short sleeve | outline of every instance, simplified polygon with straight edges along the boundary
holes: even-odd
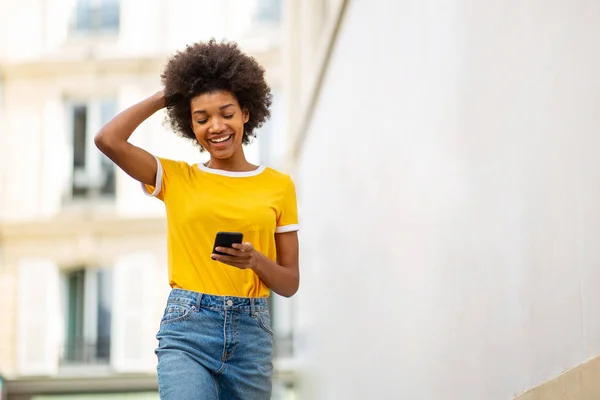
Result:
[[[166,193],[167,193],[169,184],[182,174],[182,164],[188,165],[187,164],[159,157],[154,156],[157,163],[157,171],[155,185],[150,185],[142,183],[142,191],[148,196],[157,198],[164,201]]]
[[[284,185],[284,189],[281,204],[280,212],[277,219],[276,233],[283,233],[297,231],[299,230],[298,212],[295,185],[292,179],[288,176]]]

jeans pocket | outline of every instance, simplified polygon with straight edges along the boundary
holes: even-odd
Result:
[[[260,312],[256,312],[255,316],[261,328],[271,336],[274,336],[274,333],[271,327],[271,320],[269,311],[258,311]]]
[[[165,309],[163,316],[161,320],[161,326],[165,324],[185,320],[190,316],[192,312],[196,310],[196,307],[191,305],[176,303],[168,303]]]

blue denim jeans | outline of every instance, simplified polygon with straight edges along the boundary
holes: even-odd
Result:
[[[174,288],[170,293],[157,337],[159,343],[155,352],[158,358],[158,386],[161,400],[216,400],[221,399],[266,400],[270,399],[271,393],[273,335],[270,325],[270,315],[266,298],[246,298],[208,295]]]

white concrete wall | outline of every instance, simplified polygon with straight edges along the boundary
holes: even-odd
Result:
[[[302,223],[302,282],[296,305],[296,343],[302,367],[301,399],[386,399],[505,400],[600,353],[600,292],[596,289],[600,276],[600,112],[600,8],[596,1],[578,0],[560,2],[507,0],[501,2],[461,1],[380,1],[352,0],[350,4],[297,171]]]

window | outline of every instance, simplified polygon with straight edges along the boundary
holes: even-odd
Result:
[[[72,102],[69,108],[69,113],[72,129],[72,146],[73,150],[72,183],[71,194],[73,199],[106,197],[114,198],[116,191],[116,170],[114,164],[105,156],[97,150],[93,141],[96,132],[115,115],[116,103],[112,100],[103,100],[90,102]]]
[[[78,33],[113,33],[118,32],[120,20],[119,0],[77,0],[75,10],[74,27],[74,31]]]
[[[257,0],[255,12],[254,17],[255,21],[260,23],[279,24],[281,17],[281,0]]]
[[[64,349],[62,360],[62,365],[83,364],[108,364],[110,360],[112,300],[112,275],[110,270],[102,269],[82,269],[67,272],[64,277],[64,301],[66,321]]]

